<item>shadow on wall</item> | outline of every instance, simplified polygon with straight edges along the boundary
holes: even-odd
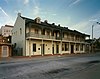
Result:
[[[17,45],[15,42],[12,47],[12,56],[22,56],[23,54],[23,48],[16,47]]]

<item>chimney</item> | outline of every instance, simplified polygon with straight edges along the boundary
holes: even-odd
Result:
[[[18,16],[21,16],[21,13],[18,13]]]

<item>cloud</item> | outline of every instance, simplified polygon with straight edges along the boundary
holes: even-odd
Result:
[[[39,13],[40,9],[38,6],[35,6],[33,12],[34,10],[34,14],[36,17]]]
[[[19,10],[15,10],[14,13],[22,13],[22,10],[20,8]]]
[[[39,2],[36,0],[34,0],[33,3],[34,4],[33,11],[34,16],[38,16],[40,12]]]
[[[79,29],[79,30],[83,28],[84,30],[88,25],[92,25],[97,23],[95,22],[100,22],[100,11],[98,12],[85,20],[74,25],[73,28],[75,28]]]
[[[54,13],[55,14],[51,14],[54,16],[58,15]]]
[[[97,22],[99,20],[97,19],[90,19],[89,21],[93,22]]]
[[[0,7],[0,10],[8,17],[9,17],[7,13]]]
[[[24,3],[25,5],[29,3],[29,0],[24,0]]]
[[[10,16],[1,8],[3,7],[0,7],[0,26],[2,26],[6,24],[8,24],[12,25],[14,22]]]
[[[7,24],[8,25],[12,25],[13,26],[14,25],[14,21],[8,19],[4,19],[4,17],[2,21],[0,21],[0,27],[6,25]]]
[[[100,11],[98,11],[95,15],[91,16],[91,19],[90,17],[89,21],[94,22],[100,21]]]
[[[93,24],[94,26],[94,38],[96,38],[100,37],[100,30],[99,32],[100,28],[100,24],[99,26],[96,22],[100,22],[100,11],[98,12],[94,15],[93,15],[89,18],[83,21],[76,24],[71,27],[73,29],[75,29],[83,32],[91,35],[92,27]]]
[[[81,0],[75,0],[68,6],[70,7],[79,3]]]

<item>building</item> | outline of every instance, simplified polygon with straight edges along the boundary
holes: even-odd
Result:
[[[2,26],[0,30],[0,34],[4,36],[5,37],[12,36],[12,32],[13,26],[9,25],[4,25],[6,26]]]
[[[21,55],[26,56],[42,55],[46,55],[63,54],[80,53],[85,53],[85,48],[87,44],[85,41],[86,37],[90,37],[90,35],[87,35],[79,32],[75,30],[71,30],[66,27],[62,27],[59,25],[55,25],[55,23],[49,24],[47,20],[46,20],[43,22],[41,22],[41,20],[38,16],[35,20],[31,19],[21,16],[21,13],[18,13],[18,16],[14,25],[14,27],[12,31],[13,35],[12,36],[12,44],[17,46],[15,48],[17,52],[17,54]]]
[[[0,36],[0,57],[7,57],[11,56],[12,49],[11,46],[11,36],[5,37],[4,38],[1,34]]]

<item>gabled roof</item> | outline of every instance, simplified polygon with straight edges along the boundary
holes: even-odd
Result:
[[[13,28],[15,26],[9,25],[5,25],[5,27],[12,27]]]
[[[32,22],[30,21],[34,22],[34,20],[26,17],[23,17],[21,16],[22,19],[25,19],[25,23]]]

